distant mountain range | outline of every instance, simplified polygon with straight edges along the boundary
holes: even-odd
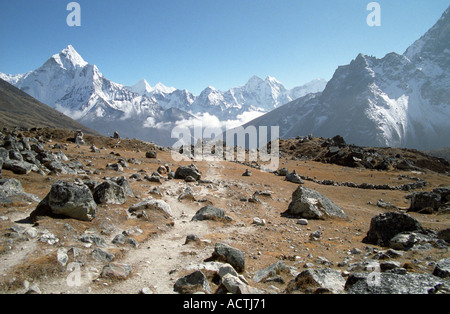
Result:
[[[245,125],[263,126],[280,125],[280,138],[291,138],[312,133],[316,136],[331,137],[340,134],[349,143],[365,146],[383,146],[412,148],[426,150],[450,146],[450,6],[433,27],[423,36],[415,42],[401,55],[393,52],[380,59],[360,54],[349,64],[338,68],[322,92],[307,95],[277,108]]]
[[[111,81],[104,77],[97,67],[86,62],[70,44],[59,53],[54,55],[39,68],[26,74],[12,75],[0,73],[0,77],[33,97],[91,128],[108,136],[117,130],[122,136],[155,142],[160,145],[171,146],[177,139],[171,139],[171,130],[182,121],[193,121],[197,119],[196,115],[208,114],[216,116],[220,120],[233,120],[245,112],[267,112],[283,104],[310,92],[323,90],[326,80],[316,80],[306,85],[289,90],[285,89],[283,85],[271,76],[264,81],[254,75],[245,86],[233,88],[226,92],[222,92],[210,87],[206,88],[198,97],[186,90],[178,90],[159,83],[153,88],[143,79],[133,86],[126,86]]]

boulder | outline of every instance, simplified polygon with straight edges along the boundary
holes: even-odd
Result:
[[[402,275],[389,272],[378,273],[371,272],[373,273],[354,273],[349,276],[345,284],[345,289],[348,294],[427,294],[434,290],[438,289],[444,282],[441,278],[428,274],[407,273]],[[377,278],[374,281],[372,277]]]
[[[224,287],[227,292],[234,294],[257,294],[262,293],[257,289],[255,288],[250,286],[246,283],[240,278],[230,273],[228,273],[223,276],[222,277],[221,285],[218,289],[218,290],[224,292]]]
[[[157,158],[157,152],[155,150],[151,150],[151,151],[146,152],[146,158],[150,158],[153,159]]]
[[[26,174],[30,173],[33,169],[37,169],[38,168],[34,165],[28,162],[24,161],[13,160],[7,159],[9,160],[5,160],[3,165],[3,169],[12,171],[15,174]]]
[[[430,208],[434,211],[439,211],[440,207],[444,205],[450,201],[450,187],[440,187],[435,189],[431,192],[418,192],[414,193],[411,199],[411,205],[409,209],[410,211],[421,212],[423,209]]]
[[[130,275],[132,271],[132,267],[131,266],[127,264],[115,263],[109,263],[103,267],[100,277],[104,278],[117,279],[123,280],[128,278]]]
[[[216,220],[225,218],[225,211],[222,209],[215,207],[211,205],[207,205],[196,212],[196,213],[192,219],[192,221],[211,220]]]
[[[295,170],[291,173],[287,174],[285,180],[291,182],[295,183],[302,184],[304,183],[302,179],[300,177],[296,172]]]
[[[178,167],[175,173],[175,179],[186,179],[186,177],[190,176],[197,181],[201,179],[201,174],[197,167],[196,166],[192,164],[193,165],[186,166],[182,166]]]
[[[113,181],[107,180],[96,187],[93,194],[94,199],[97,204],[124,204],[127,200],[126,194],[124,189],[119,185]]]
[[[245,256],[243,252],[229,245],[222,243],[216,243],[215,246],[214,251],[211,257],[204,261],[217,261],[227,263],[231,265],[237,272],[243,272],[245,268]]]
[[[433,274],[434,275],[441,278],[449,278],[450,276],[450,258],[445,258],[440,260],[439,260],[434,269]]]
[[[398,234],[405,231],[413,231],[422,232],[424,231],[419,221],[407,214],[398,212],[386,212],[378,215],[372,218],[369,230],[366,237],[363,240],[364,243],[373,244],[388,247],[391,239]]]
[[[144,211],[155,211],[163,214],[165,218],[168,218],[173,217],[173,214],[170,206],[165,201],[158,199],[148,199],[134,205],[130,207],[128,211],[137,215],[142,215],[143,210]],[[148,216],[148,212],[146,215]]]
[[[412,211],[419,211],[425,208],[432,208],[432,209],[437,211],[438,210],[441,203],[441,198],[440,194],[432,192],[418,192],[414,193],[411,199],[411,205],[409,210]]]
[[[134,195],[129,182],[124,176],[120,177],[112,178],[110,180],[114,182],[123,188],[126,196],[133,197]]]
[[[408,250],[421,245],[428,243],[434,243],[436,239],[434,237],[420,233],[410,231],[407,231],[399,233],[389,240],[389,247],[396,250]]]
[[[318,192],[301,186],[300,186],[292,193],[292,200],[287,211],[283,213],[283,215],[309,219],[323,219],[333,217],[345,218],[346,216],[342,209],[329,199]]]
[[[63,181],[58,181],[53,184],[51,189],[47,196],[43,199],[29,217],[34,221],[38,216],[47,215],[60,215],[84,221],[90,221],[95,218],[97,211],[97,206],[88,186],[81,184],[71,183]]]
[[[20,181],[13,178],[7,179],[0,179],[0,204],[9,204],[14,202],[33,203],[38,203],[42,200],[38,196],[29,193],[25,193]]]
[[[203,292],[209,294],[211,293],[211,289],[206,277],[201,271],[195,271],[195,272],[180,278],[175,282],[174,287],[174,291],[183,294],[191,294],[197,292]]]
[[[281,176],[287,176],[289,174],[289,170],[288,169],[284,167],[284,168],[279,169],[276,171],[275,172],[276,175]]]
[[[299,291],[307,293],[328,293],[339,294],[344,292],[345,280],[341,275],[339,271],[333,269],[327,268],[322,268],[320,269],[308,269],[300,273],[295,279],[291,280],[286,288],[286,292],[291,293],[294,291]]]
[[[287,273],[291,274],[298,275],[294,267],[287,266],[283,261],[279,261],[265,268],[258,271],[254,274],[253,280],[258,283],[260,282],[264,282],[269,278],[274,276],[279,275],[282,273]]]
[[[443,240],[448,244],[450,244],[450,227],[439,231],[437,234],[437,238]]]

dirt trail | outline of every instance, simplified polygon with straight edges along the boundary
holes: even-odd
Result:
[[[163,199],[170,205],[173,213],[174,226],[166,232],[141,244],[138,248],[129,252],[121,262],[132,266],[134,275],[125,281],[117,283],[110,287],[106,286],[102,289],[94,289],[94,293],[138,293],[137,289],[148,287],[156,294],[172,294],[175,281],[179,278],[179,272],[190,266],[200,263],[211,255],[213,248],[208,241],[204,240],[205,245],[199,246],[184,243],[188,234],[195,234],[201,239],[212,231],[207,222],[197,221],[190,221],[201,205],[195,202],[180,202],[174,197],[164,197]],[[208,180],[219,180],[220,176],[216,164],[210,164],[204,178]],[[165,183],[166,191],[175,191],[184,188],[188,185],[184,182],[172,180]],[[203,188],[201,192],[195,195],[197,199],[208,195],[208,191]]]

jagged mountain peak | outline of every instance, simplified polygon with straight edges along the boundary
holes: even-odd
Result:
[[[415,61],[421,58],[428,56],[428,57],[438,53],[446,53],[446,58],[450,59],[450,45],[449,47],[450,39],[450,5],[438,21],[434,25],[431,29],[426,32],[421,38],[416,41],[410,46],[407,49],[404,53],[404,57],[405,56],[412,61]]]
[[[74,48],[72,45],[69,45],[59,53],[52,56],[51,59],[55,60],[58,64],[65,68],[71,68],[69,67],[76,68],[80,68],[84,67],[88,64]]]

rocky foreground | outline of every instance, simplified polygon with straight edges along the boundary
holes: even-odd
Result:
[[[261,171],[257,163],[215,162],[196,161],[174,162],[169,149],[135,140],[121,139],[119,133],[109,138],[51,129],[3,130],[0,134],[0,289],[3,293],[180,293],[357,293],[450,293],[450,181],[448,165],[443,160],[431,159],[418,152],[397,150],[394,154],[346,145],[342,138],[324,139],[303,138],[281,143],[281,168],[273,173]]]

